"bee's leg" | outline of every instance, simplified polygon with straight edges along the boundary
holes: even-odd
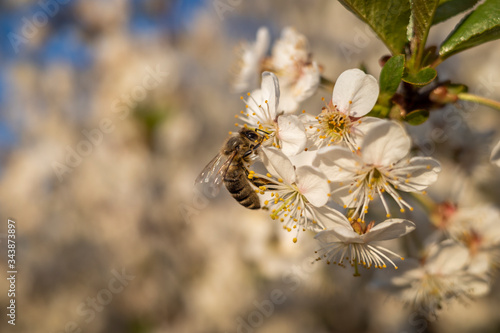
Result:
[[[267,190],[276,190],[277,188],[278,183],[274,182],[264,178],[259,177],[254,175],[252,178],[253,179],[249,179],[256,187],[265,186]]]
[[[253,153],[253,149],[249,149],[251,150],[248,150],[244,153],[242,157],[244,158],[252,154]]]
[[[253,175],[249,180],[251,183],[257,187],[265,186],[268,190],[276,190],[277,183],[271,180],[266,179],[255,175],[254,173]],[[245,172],[248,178],[249,173],[248,169],[245,168]]]

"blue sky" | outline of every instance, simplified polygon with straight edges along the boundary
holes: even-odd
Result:
[[[6,72],[13,63],[21,61],[30,62],[42,67],[54,62],[69,64],[79,70],[83,70],[92,64],[92,49],[81,36],[80,30],[82,25],[73,18],[72,7],[78,0],[73,0],[64,5],[60,5],[59,10],[47,20],[50,25],[50,33],[38,49],[28,50],[23,43],[18,45],[20,51],[16,53],[9,37],[14,33],[22,36],[21,31],[26,24],[26,20],[33,22],[34,15],[43,11],[37,1],[30,5],[20,6],[13,9],[0,8],[0,128],[0,150],[15,146],[16,136],[12,126],[7,121],[4,110],[9,103],[9,86]],[[131,0],[132,6],[129,28],[130,34],[156,32],[177,32],[187,29],[195,11],[206,4],[204,0],[180,0],[173,2],[170,12],[165,5],[164,12],[147,13],[144,9],[145,0]]]

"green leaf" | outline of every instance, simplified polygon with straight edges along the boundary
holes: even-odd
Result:
[[[411,125],[417,126],[425,122],[429,117],[429,110],[420,109],[412,111],[405,116],[404,120]]]
[[[429,30],[432,24],[433,17],[439,3],[439,0],[410,0],[411,10],[410,23],[408,27],[408,31],[411,49],[413,54],[412,59],[412,67],[419,69]]]
[[[442,60],[452,55],[472,47],[500,38],[500,1],[496,0],[486,0],[483,4],[477,7],[477,9],[464,18],[442,44],[439,52]]]
[[[403,81],[411,84],[417,86],[424,86],[428,84],[433,81],[436,77],[437,76],[437,72],[433,68],[428,67],[421,69],[418,73],[414,74],[410,73],[405,73],[402,79]]]
[[[392,54],[398,54],[402,53],[407,42],[406,31],[409,22],[410,12],[410,5],[408,0],[338,0],[342,5],[352,12],[362,20],[368,24],[390,50]]]
[[[390,110],[388,107],[377,104],[373,107],[373,109],[365,116],[381,118],[386,118],[390,111]]]
[[[445,21],[452,17],[465,11],[473,7],[479,0],[441,0],[435,14],[432,24],[434,25]]]
[[[405,56],[403,55],[394,56],[388,60],[382,69],[380,76],[379,82],[380,86],[380,99],[385,101],[390,99],[396,92],[398,88],[402,78],[404,72]]]

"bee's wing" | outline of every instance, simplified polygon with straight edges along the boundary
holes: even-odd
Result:
[[[229,155],[225,155],[220,153],[213,158],[205,167],[197,178],[195,183],[200,183],[210,187],[210,193],[213,197],[217,194],[223,181],[225,175],[228,169],[236,154],[236,151]]]
[[[216,175],[221,171],[221,168],[226,161],[225,157],[227,156],[223,155],[225,154],[219,153],[206,165],[195,181],[195,183],[214,183]]]

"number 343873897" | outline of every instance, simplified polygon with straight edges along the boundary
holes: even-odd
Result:
[[[8,238],[7,247],[7,252],[8,259],[9,257],[8,264],[10,269],[14,269],[15,267],[15,253],[16,243],[15,245],[16,228],[15,221],[10,219],[8,221],[8,231],[7,240]]]

